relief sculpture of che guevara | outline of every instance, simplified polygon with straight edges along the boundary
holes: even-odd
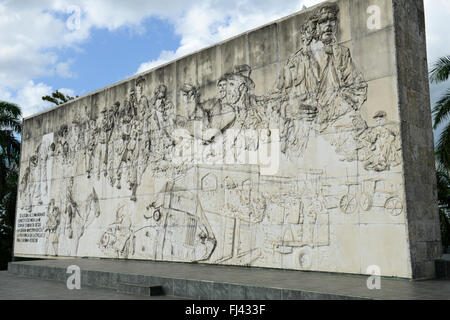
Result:
[[[339,203],[330,206],[323,190],[340,188],[339,182],[322,185],[319,178],[307,182],[302,175],[305,170],[319,177],[325,176],[321,162],[311,163],[318,145],[327,150],[337,166],[359,162],[376,186],[383,179],[377,174],[387,172],[401,163],[401,146],[398,126],[388,122],[388,113],[379,105],[380,111],[369,114],[376,126],[369,127],[366,110],[361,112],[368,95],[368,84],[355,65],[350,49],[338,42],[339,8],[333,3],[305,13],[303,23],[297,26],[301,45],[277,65],[279,71],[267,82],[270,89],[259,95],[255,93],[261,84],[253,75],[259,71],[246,64],[226,65],[213,83],[182,83],[172,86],[168,77],[155,77],[153,73],[142,75],[110,91],[121,93],[96,100],[92,107],[83,104],[84,113],[69,124],[61,124],[54,133],[52,144],[35,147],[21,176],[20,185],[21,210],[31,212],[36,206],[47,206],[48,221],[45,227],[48,255],[78,255],[79,246],[91,236],[89,227],[104,219],[110,220],[97,245],[106,256],[172,259],[187,261],[230,261],[236,264],[252,264],[243,258],[247,254],[257,261],[269,261],[270,255],[264,256],[262,247],[287,255],[306,246],[330,246],[329,211],[338,209]],[[262,150],[262,144],[279,138],[280,150],[277,154],[287,165],[273,179],[290,190],[261,191],[264,185],[260,183],[262,165],[240,166],[241,155]],[[239,237],[250,239],[254,232],[262,240],[258,248],[242,249]],[[54,179],[53,194],[39,181],[46,180],[52,164],[60,178]],[[202,160],[219,159],[211,165],[196,161],[195,146],[202,146]],[[357,205],[349,191],[341,203],[353,204],[354,210],[343,210],[346,215],[356,210]],[[84,193],[75,191],[83,184],[90,182],[92,186]],[[220,188],[224,188],[222,199],[215,198]],[[373,206],[371,201],[366,202],[366,212]],[[222,161],[230,156],[232,166]],[[235,253],[239,253],[239,260],[232,260]],[[205,90],[212,95],[205,99]],[[290,184],[294,179],[303,181]],[[390,193],[391,200],[398,198]],[[274,225],[280,226],[275,233]]]

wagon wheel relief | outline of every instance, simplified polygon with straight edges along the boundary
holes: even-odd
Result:
[[[385,204],[385,211],[393,216],[399,216],[403,211],[403,203],[397,198],[393,197],[388,199]]]
[[[357,208],[357,202],[355,196],[348,194],[342,197],[339,203],[340,210],[345,214],[350,214],[354,213]]]

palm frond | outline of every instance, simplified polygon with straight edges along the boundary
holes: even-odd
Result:
[[[432,83],[436,83],[443,82],[449,79],[450,71],[450,55],[448,55],[448,56],[440,58],[438,60],[433,66],[431,71],[430,72],[430,80]]]
[[[15,105],[15,104],[3,101],[0,101],[0,130],[12,130],[16,133],[20,134],[22,126],[21,120],[22,112],[19,106]]]
[[[6,116],[0,118],[0,130],[10,129],[15,132],[15,133],[20,134],[22,130],[22,123],[20,120],[10,117],[6,117]]]
[[[439,205],[444,207],[446,208],[450,208],[450,180],[449,171],[442,166],[438,166],[436,172],[438,191],[438,195]]]
[[[17,105],[13,103],[2,101],[0,101],[0,113],[8,114],[16,118],[20,118],[22,114],[21,108]]]
[[[0,154],[3,155],[3,161],[7,161],[7,165],[10,166],[19,163],[20,155],[20,143],[15,137],[12,131],[0,130]]]
[[[437,127],[446,121],[450,118],[450,89],[448,89],[448,90],[444,96],[437,102],[433,110],[434,125],[434,129],[437,129]]]
[[[439,139],[438,143],[436,147],[436,154],[438,162],[446,169],[450,169],[450,123],[449,123],[444,130],[441,135]]]

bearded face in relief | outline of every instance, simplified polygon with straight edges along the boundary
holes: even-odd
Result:
[[[228,79],[227,83],[227,87],[226,94],[228,101],[231,104],[236,104],[239,100],[241,96],[243,88],[245,85],[244,81],[242,78],[241,80],[239,76],[233,76]]]
[[[166,98],[167,88],[165,85],[160,85],[157,90],[156,95],[157,99],[164,99]]]
[[[226,99],[227,95],[227,80],[223,79],[219,81],[217,85],[218,91],[218,99],[222,101],[223,101]]]
[[[330,44],[335,42],[337,25],[337,9],[332,8],[330,7],[326,7],[321,10],[318,17],[317,28],[318,40],[323,42],[325,44]]]

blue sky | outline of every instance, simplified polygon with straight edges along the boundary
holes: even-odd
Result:
[[[124,79],[135,74],[208,46],[297,11],[304,6],[311,7],[322,0],[284,0],[282,6],[280,0],[194,0],[190,1],[176,0],[39,0],[0,0],[0,99],[18,103],[23,109],[25,117],[51,107],[40,98],[58,89],[71,95],[83,95]],[[450,54],[450,34],[445,27],[450,17],[450,0],[425,0],[429,62],[435,61],[439,56]],[[450,85],[446,83],[431,88],[433,103]]]
[[[162,49],[174,51],[179,47],[181,38],[175,34],[173,25],[166,21],[155,18],[148,18],[141,24],[144,31],[140,32],[126,27],[122,27],[112,32],[105,29],[96,28],[92,30],[89,38],[76,50],[70,48],[60,50],[58,55],[62,61],[69,61],[70,67],[70,76],[57,76],[53,75],[35,78],[35,82],[42,82],[54,88],[70,88],[75,94],[80,96],[122,80],[135,74],[140,62],[158,58]]]

